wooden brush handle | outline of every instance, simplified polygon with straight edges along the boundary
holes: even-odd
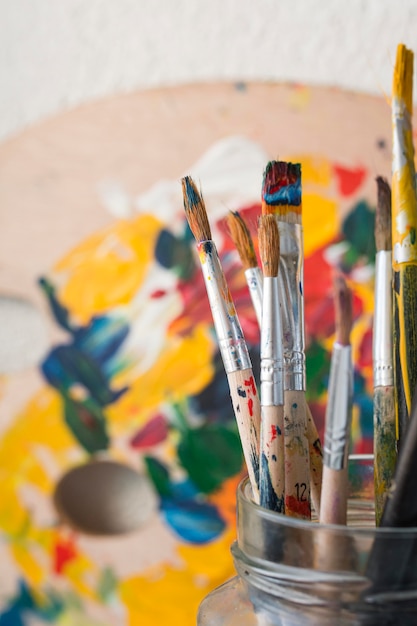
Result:
[[[259,463],[261,411],[259,397],[252,369],[246,369],[237,371],[227,374],[230,392],[231,397],[245,459],[255,502],[259,503]]]
[[[306,425],[310,459],[311,500],[317,515],[319,517],[321,500],[322,479],[323,467],[323,455],[321,443],[315,423],[308,404],[306,402]]]
[[[346,525],[347,519],[348,476],[347,467],[340,470],[330,468],[325,465],[323,468],[323,479],[320,514],[320,523],[327,524],[333,524]]]
[[[306,411],[305,392],[289,390],[284,393],[285,402],[284,409],[285,455],[285,511],[287,515],[303,519],[311,519],[310,469],[309,446],[306,431]]]
[[[259,482],[260,496],[260,502],[261,506],[280,513],[284,513],[285,478],[284,443],[284,406],[263,406],[261,409],[261,443],[260,466],[260,478]]]
[[[387,493],[390,487],[394,473],[397,460],[396,443],[395,402],[395,391],[393,386],[381,387],[374,388],[374,472],[375,494],[375,509],[376,523],[379,527]]]

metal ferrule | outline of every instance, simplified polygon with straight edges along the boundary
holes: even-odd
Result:
[[[326,422],[323,453],[323,461],[326,466],[332,469],[340,470],[346,467],[349,442],[349,435],[352,411],[353,380],[351,347],[342,345],[336,343],[333,348],[328,393],[328,402],[326,412]]]
[[[226,373],[252,368],[248,350],[232,299],[225,279],[216,247],[212,241],[200,242],[199,250],[202,269],[207,291],[220,350]]]
[[[373,331],[373,365],[374,387],[385,386],[392,386],[394,382],[393,359],[392,292],[392,252],[383,250],[376,253],[375,268],[375,305]]]
[[[245,269],[245,273],[246,281],[248,286],[251,299],[259,326],[261,326],[262,316],[263,278],[261,269],[257,267]]]
[[[305,365],[304,342],[304,327],[303,323],[304,315],[303,288],[303,237],[301,225],[288,223],[279,221],[280,243],[279,290],[280,297],[283,333],[284,363],[285,374],[284,385],[285,390],[305,390]]]
[[[276,406],[284,404],[284,372],[281,317],[278,292],[278,280],[272,277],[264,277],[263,284],[263,300],[261,334],[261,354],[260,381],[261,401],[263,406]]]

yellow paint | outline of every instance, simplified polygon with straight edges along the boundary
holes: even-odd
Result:
[[[302,85],[297,85],[291,91],[289,99],[289,103],[291,107],[297,110],[301,111],[305,109],[310,104],[311,98],[311,90],[308,86]]]
[[[308,193],[303,193],[303,214],[302,218],[304,238],[304,248],[305,256],[311,255],[314,251],[333,240],[339,234],[339,222],[336,202],[316,193]]]
[[[91,560],[81,553],[77,553],[77,556],[66,565],[65,570],[65,578],[71,582],[73,588],[84,597],[92,600],[97,599],[97,590],[99,571],[96,565],[90,561]]]
[[[409,113],[412,114],[412,101],[413,79],[413,52],[407,48],[404,44],[400,43],[397,47],[396,58],[394,69],[392,91],[393,97],[396,98],[402,99]]]
[[[303,198],[303,204],[304,202],[304,190],[311,186],[315,185],[326,188],[330,188],[332,173],[332,168],[328,159],[320,156],[313,156],[301,154],[302,155],[291,155],[288,161],[301,163]]]
[[[183,545],[179,547],[179,553],[183,562],[182,566],[176,567],[169,564],[163,564],[149,570],[144,574],[120,582],[118,588],[121,600],[125,604],[128,614],[128,626],[154,626],[158,624],[175,624],[188,625],[195,624],[198,607],[202,599],[212,590],[235,574],[229,547],[234,539],[234,533],[229,531],[218,540],[203,546],[189,546]]]
[[[11,546],[11,550],[14,559],[21,571],[23,576],[31,586],[37,586],[43,584],[46,579],[46,574],[45,570],[34,557],[28,547],[27,543],[14,542]]]
[[[157,362],[148,370],[132,382],[129,391],[122,396],[118,402],[108,407],[106,413],[111,422],[125,422],[131,417],[137,417],[141,411],[145,411],[150,408],[157,407],[168,400],[174,402],[181,400],[186,396],[197,394],[207,386],[214,376],[214,370],[212,362],[213,342],[209,332],[209,328],[198,324],[187,337],[172,336],[168,338],[163,352]]]
[[[123,220],[90,237],[64,257],[55,267],[56,271],[65,274],[66,282],[59,295],[61,301],[78,319],[82,323],[88,322],[93,315],[104,312],[115,306],[129,303],[139,289],[147,273],[150,261],[153,259],[156,239],[162,226],[160,221],[149,215],[142,215],[132,220]]]
[[[393,217],[392,223],[393,259],[393,267],[397,271],[403,262],[417,264],[417,206],[414,182],[414,167],[410,165],[414,158],[414,151],[411,139],[411,146],[406,143],[405,148],[409,163],[398,172],[393,172],[392,185],[392,195]],[[406,258],[399,263],[396,258],[396,248],[403,248],[406,252]],[[411,130],[409,134],[411,138]]]
[[[403,248],[407,256],[399,262],[417,262],[417,201],[415,187],[414,151],[411,122],[412,110],[413,76],[413,52],[407,49],[403,44],[398,44],[393,77],[393,131],[394,137],[393,144],[394,148],[392,188],[392,211],[393,215],[392,224],[393,264],[395,270],[399,270],[399,264],[396,259],[396,248]]]

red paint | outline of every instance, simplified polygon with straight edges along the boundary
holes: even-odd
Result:
[[[314,338],[320,340],[331,337],[335,331],[334,296],[333,280],[334,272],[334,268],[325,260],[324,253],[326,248],[324,246],[305,259],[304,272],[304,305],[306,336],[306,343],[309,343],[310,338]],[[353,294],[353,311],[354,319],[356,319],[363,313],[363,305],[362,301],[358,295]]]
[[[248,401],[248,405],[249,413],[252,418],[253,415],[253,401],[251,397]]]
[[[142,449],[154,446],[164,441],[168,435],[168,429],[165,418],[162,414],[158,414],[149,420],[130,440],[130,446],[135,449]]]
[[[270,441],[271,443],[277,438],[278,434],[277,428],[275,425],[271,425],[271,437]]]
[[[244,383],[246,387],[250,387],[251,390],[253,395],[256,396],[256,387],[255,383],[254,378],[252,375],[249,380],[245,380]]]
[[[163,297],[167,294],[166,290],[159,289],[157,290],[156,290],[150,294],[151,299],[158,299]]]
[[[77,550],[74,541],[72,537],[62,537],[58,536],[57,541],[54,546],[53,551],[53,569],[55,573],[59,575],[63,573],[65,568],[67,564],[74,560],[77,556]]]
[[[290,511],[294,513],[307,519],[311,518],[311,509],[310,505],[308,501],[301,501],[297,500],[294,496],[285,496],[285,508],[287,513]]]
[[[364,335],[361,342],[359,349],[359,353],[357,363],[358,368],[362,370],[362,369],[371,368],[373,364],[372,352],[373,346],[373,335],[372,328],[369,328]]]
[[[338,182],[338,188],[341,195],[345,197],[353,195],[359,188],[364,181],[367,171],[365,168],[360,166],[353,169],[344,167],[344,166],[333,164],[333,170]]]
[[[78,413],[80,420],[89,430],[93,430],[97,429],[97,422],[95,417],[86,407],[80,406],[79,405],[78,412]]]
[[[223,224],[224,236],[221,249],[218,250],[226,280],[236,309],[239,313],[239,319],[248,345],[259,345],[259,328],[251,301],[242,265],[236,254],[229,254],[234,247],[230,238],[226,233],[226,228],[224,220],[219,223]],[[212,324],[212,317],[201,267],[197,266],[194,274],[191,279],[184,281],[178,280],[177,289],[182,300],[182,313],[170,323],[168,333],[185,336],[191,332],[199,324]],[[258,216],[260,212],[260,205],[254,206],[239,212],[249,215],[254,215],[252,220],[256,228],[255,209]]]

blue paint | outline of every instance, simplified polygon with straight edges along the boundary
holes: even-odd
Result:
[[[262,193],[262,197],[266,204],[274,206],[281,205],[288,205],[297,206],[301,205],[301,165],[297,164],[277,161],[270,161],[267,166],[264,175]]]
[[[284,513],[284,497],[278,498],[272,486],[268,464],[268,460],[263,452],[261,457],[259,481],[260,501],[260,505],[266,509],[280,513]]]
[[[61,345],[52,349],[48,356],[41,365],[42,372],[49,384],[62,391],[68,393],[73,385],[81,385],[88,391],[90,396],[101,406],[105,406],[114,402],[127,390],[127,386],[118,390],[112,390],[109,385],[106,377],[99,366],[89,355],[82,351],[71,345]]]
[[[81,351],[86,353],[105,370],[111,369],[108,375],[114,374],[113,368],[109,368],[109,362],[116,354],[129,334],[130,329],[129,325],[125,319],[121,317],[105,316],[97,316],[93,318],[88,326],[80,328],[75,332],[74,337],[73,345]]]
[[[196,544],[204,544],[218,537],[223,531],[226,525],[215,506],[207,502],[201,501],[200,496],[191,481],[184,481],[180,483],[172,483],[172,493],[171,497],[162,497],[160,506],[161,512],[172,530],[184,540]]]
[[[58,595],[52,592],[48,594],[48,598],[43,600],[42,605],[37,605],[36,597],[32,592],[24,580],[20,580],[18,590],[15,596],[9,600],[0,616],[0,626],[24,626],[27,622],[25,617],[35,617],[42,620],[47,623],[54,623],[61,614],[63,610],[63,604]]]
[[[189,208],[193,209],[201,203],[201,199],[198,193],[194,187],[192,183],[191,177],[187,176],[184,179],[186,196]],[[184,205],[186,209],[188,208],[184,199]]]
[[[278,205],[286,205],[299,206],[301,203],[301,185],[300,181],[296,182],[296,183],[277,189],[272,188],[270,192],[266,192],[263,194],[263,198],[266,204],[275,206]]]
[[[206,241],[201,242],[201,248],[207,255],[212,256],[214,255],[212,254],[217,254],[217,252],[215,248],[214,242],[210,240],[206,240]]]
[[[193,248],[194,250],[195,240],[193,239],[193,246],[188,233],[192,233],[188,227],[182,237],[177,237],[167,229],[162,229],[159,234],[155,246],[155,258],[157,262],[165,268],[174,271],[180,279],[185,280],[190,279],[195,271],[196,265]]]
[[[59,326],[70,333],[74,333],[78,328],[71,322],[68,309],[61,305],[61,304],[56,297],[56,292],[55,288],[50,281],[48,281],[45,277],[41,277],[38,281],[47,298],[52,313]]]
[[[247,393],[246,392],[242,387],[238,387],[237,392],[240,397],[242,397],[246,398],[247,397]]]

